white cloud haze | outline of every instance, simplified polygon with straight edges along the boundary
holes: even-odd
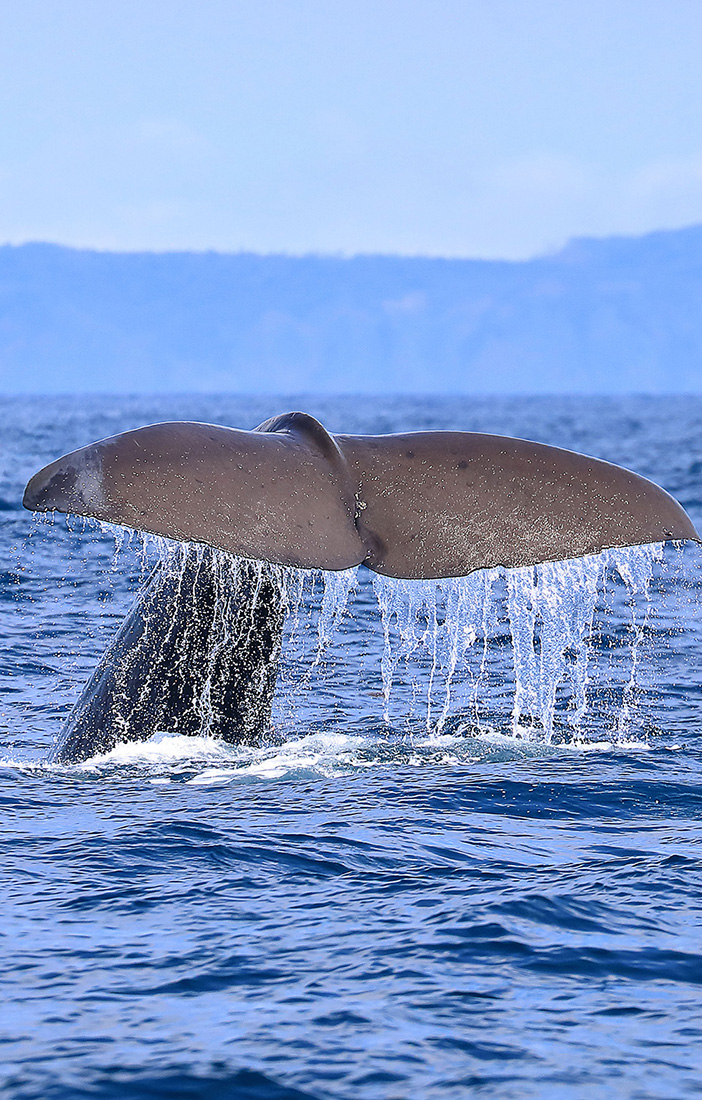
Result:
[[[571,236],[642,232],[702,222],[702,7],[697,0],[594,0],[583,6],[556,0],[333,0],[202,0],[197,4],[157,0],[28,0],[4,13],[0,60],[0,241],[44,240],[100,248],[422,253],[432,255],[522,257],[558,247]]]

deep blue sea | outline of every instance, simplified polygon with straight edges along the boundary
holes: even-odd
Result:
[[[332,431],[365,432],[450,428],[518,435],[605,457],[649,476],[677,496],[702,530],[702,398],[535,399],[91,397],[0,400],[0,516],[2,889],[0,907],[3,1096],[10,1100],[185,1097],[246,1100],[457,1100],[464,1097],[663,1100],[702,1096],[702,555],[696,546],[649,547],[529,570],[483,572],[455,582],[387,582],[362,569],[340,574],[289,574],[285,648],[270,738],[259,746],[233,747],[201,738],[162,735],[69,768],[46,763],[62,723],[154,560],[173,548],[84,521],[31,517],[19,505],[25,480],[48,460],[99,437],[163,419],[198,419],[247,428],[295,406],[316,415]]]

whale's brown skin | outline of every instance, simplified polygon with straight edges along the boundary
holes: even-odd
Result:
[[[293,566],[307,566],[311,544],[323,568],[342,569],[360,562],[366,554],[354,525],[354,494],[350,472],[333,438],[313,418],[302,417],[303,431],[292,415],[279,428],[274,420],[253,432],[187,421],[158,424],[110,437],[73,452],[44,468],[30,480],[24,495],[25,508],[43,511],[55,510],[92,517],[184,541],[202,542],[244,557]]]
[[[359,498],[367,504],[356,522],[368,553],[364,563],[377,572],[396,577],[417,578],[457,576],[491,566],[515,567],[578,557],[608,548],[679,539],[698,539],[697,531],[680,505],[660,487],[633,472],[598,459],[530,441],[475,433],[449,432],[421,432],[383,437],[336,437],[340,447],[359,482]]]
[[[247,558],[287,565],[336,570],[363,564],[385,575],[415,579],[464,575],[481,568],[503,565],[509,567],[582,556],[612,547],[700,537],[682,507],[660,487],[631,471],[578,453],[520,439],[465,432],[420,432],[381,436],[331,436],[316,419],[300,412],[269,419],[253,432],[190,422],[159,423],[105,439],[60,458],[33,476],[25,492],[24,505],[31,510],[71,512],[185,541],[201,542]]]

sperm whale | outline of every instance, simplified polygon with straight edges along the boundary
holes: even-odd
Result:
[[[84,760],[125,740],[144,740],[157,730],[210,734],[232,742],[257,740],[268,728],[284,619],[283,592],[273,565],[341,571],[361,564],[383,575],[409,579],[452,577],[495,566],[513,567],[578,557],[608,548],[699,537],[684,509],[663,489],[635,473],[602,460],[536,442],[479,433],[435,431],[382,435],[332,435],[309,414],[295,412],[271,418],[252,431],[186,421],[149,425],[92,443],[49,464],[30,479],[22,501],[29,510],[71,513],[126,526],[190,544],[179,570],[158,569],[135,603],[66,722],[54,758],[62,764]],[[229,626],[212,662],[210,641],[216,617],[226,614]],[[225,577],[211,568],[213,549],[233,556]]]

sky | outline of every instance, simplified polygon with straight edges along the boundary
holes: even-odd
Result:
[[[0,39],[0,244],[42,240],[82,247],[123,250],[203,250],[350,254],[371,252],[518,259],[556,250],[573,236],[632,234],[702,222],[702,0],[96,0],[4,0]]]

